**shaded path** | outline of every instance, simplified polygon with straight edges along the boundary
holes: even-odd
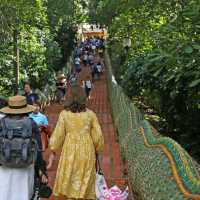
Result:
[[[108,185],[111,186],[114,184],[118,185],[121,188],[125,188],[122,186],[127,185],[126,180],[124,176],[124,166],[121,159],[119,145],[117,141],[117,137],[116,132],[113,121],[112,121],[110,104],[108,98],[108,93],[106,81],[106,74],[104,73],[100,80],[95,81],[93,89],[91,93],[91,97],[88,103],[88,107],[94,111],[97,115],[101,125],[102,129],[104,135],[105,145],[103,156],[101,163],[104,174]],[[63,108],[62,106],[54,104],[46,108],[46,112],[48,116],[49,120],[49,124],[51,124],[53,129],[55,127],[59,114]],[[49,172],[49,181],[52,186],[55,178],[57,165],[59,157],[57,155],[56,161],[53,166],[53,167]],[[47,160],[48,154],[49,156],[49,151],[45,152],[45,157]],[[53,200],[53,196],[49,199]]]

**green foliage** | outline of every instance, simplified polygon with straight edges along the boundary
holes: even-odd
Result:
[[[96,5],[97,9],[92,11],[90,16],[92,20],[98,20],[99,23],[107,25],[109,33],[108,44],[113,60],[120,64],[116,64],[114,69],[118,80],[130,97],[142,95],[147,102],[159,112],[161,116],[167,119],[169,125],[168,129],[169,135],[176,139],[188,149],[195,156],[200,158],[199,143],[200,100],[200,46],[199,44],[200,40],[199,36],[200,30],[200,0],[181,1],[177,0],[165,1],[164,0],[158,1],[155,0],[151,1],[146,0],[142,1],[134,0],[107,0],[95,1],[91,0],[90,5]],[[124,37],[130,37],[132,44],[128,53],[124,52],[123,41]]]
[[[54,77],[55,71],[57,71],[64,67],[73,49],[76,36],[76,27],[86,18],[82,10],[82,1],[78,0],[61,0],[57,1],[49,0],[20,0],[16,1],[12,0],[0,0],[0,81],[0,93],[3,95],[11,95],[16,78],[14,60],[16,60],[14,51],[14,47],[19,48],[20,78],[21,87],[24,80],[30,81],[35,88],[42,88],[48,81]],[[14,33],[16,33],[17,38],[14,38]]]
[[[105,54],[105,61],[107,65],[109,97],[111,103],[113,119],[118,131],[118,137],[123,157],[128,163],[128,170],[129,180],[131,181],[133,190],[137,195],[137,199],[157,199],[162,200],[168,199],[173,200],[194,199],[194,195],[199,196],[200,192],[199,177],[192,159],[181,146],[171,139],[166,137],[162,137],[159,132],[155,131],[149,123],[144,119],[144,115],[136,107],[125,94],[123,89],[114,81],[110,59],[107,52]],[[187,197],[180,188],[181,183],[189,195]],[[177,175],[179,176],[179,181],[177,181]],[[164,147],[165,152],[161,147]],[[176,168],[177,173],[174,172]],[[171,156],[173,159],[169,159]]]

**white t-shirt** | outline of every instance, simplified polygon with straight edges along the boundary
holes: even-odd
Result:
[[[88,58],[88,55],[86,53],[83,58],[85,60],[89,59]]]
[[[93,55],[89,55],[89,60],[93,61],[92,60],[94,59],[94,56]]]
[[[91,89],[92,88],[92,84],[90,80],[86,80],[88,81],[85,81],[85,85],[86,87]]]
[[[76,58],[75,59],[75,64],[80,64],[80,58],[78,57]]]
[[[96,46],[94,45],[92,45],[92,50],[95,50],[96,48]]]
[[[102,71],[102,66],[101,65],[97,65],[97,69],[99,73],[100,72]]]

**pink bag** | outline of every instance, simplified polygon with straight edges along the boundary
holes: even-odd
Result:
[[[117,186],[114,186],[109,189],[107,186],[104,176],[101,174],[97,173],[96,176],[96,194],[97,200],[127,200],[128,198],[128,188],[127,186],[123,193]]]
[[[128,188],[127,186],[123,193],[116,185],[112,187],[109,189],[107,185],[104,177],[101,169],[99,160],[97,155],[97,161],[96,166],[97,170],[96,177],[96,199],[99,200],[128,200]]]
[[[128,186],[124,191],[123,193],[117,186],[114,186],[108,190],[108,195],[106,199],[107,200],[127,200],[128,196]]]

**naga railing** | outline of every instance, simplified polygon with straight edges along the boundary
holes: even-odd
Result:
[[[137,192],[142,200],[196,200],[200,200],[200,178],[198,173],[191,158],[185,150],[176,142],[170,138],[161,136],[142,115],[141,113],[124,93],[121,87],[117,83],[113,74],[110,59],[107,51],[105,54],[105,59],[108,71],[107,77],[110,101],[112,106],[113,117],[119,134],[119,138],[122,154],[128,162],[129,177],[133,187],[132,189]]]

